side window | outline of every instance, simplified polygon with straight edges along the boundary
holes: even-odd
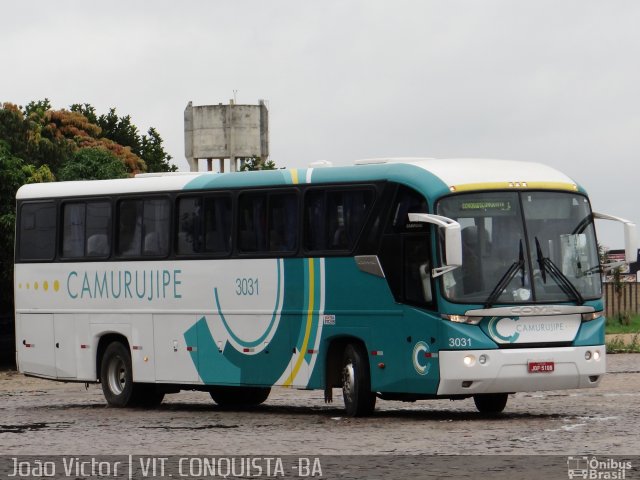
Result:
[[[369,189],[357,189],[359,190],[309,191],[305,199],[305,248],[310,251],[325,251],[330,250],[341,251],[352,250],[363,228],[368,214],[373,203],[374,192]]]
[[[153,199],[144,201],[143,209],[144,213],[143,220],[143,255],[156,256],[166,256],[169,252],[170,224],[170,204],[168,200],[164,199]]]
[[[20,256],[22,260],[49,260],[53,259],[55,255],[56,233],[56,205],[52,202],[40,202],[36,203],[27,203],[22,205],[20,219]]]
[[[226,196],[205,197],[204,222],[204,249],[206,253],[221,254],[225,254],[230,252],[231,246],[231,215],[232,211],[231,198]]]
[[[243,252],[292,252],[297,249],[298,219],[298,201],[295,192],[283,192],[281,193],[270,193],[244,194],[240,195],[238,209],[238,242],[239,250]]]
[[[269,243],[269,250],[275,252],[290,252],[297,250],[298,222],[298,204],[297,197],[294,193],[270,194],[268,209]]]
[[[129,256],[138,256],[141,252],[142,224],[142,220],[143,200],[124,200],[119,202],[118,207],[118,226],[117,249],[118,255]]]
[[[266,245],[266,194],[243,194],[239,197],[238,210],[238,247],[241,252],[263,252],[267,250]]]
[[[62,256],[66,258],[105,257],[109,255],[110,251],[111,207],[108,202],[84,202],[80,203],[65,203],[62,210],[63,235],[62,242]]]
[[[397,233],[421,231],[428,231],[429,225],[425,223],[413,223],[409,221],[408,213],[428,213],[427,204],[425,198],[417,192],[406,187],[400,187],[397,194],[394,207],[392,211],[392,216],[389,228],[392,231]]]
[[[231,239],[231,200],[229,196],[222,196],[204,197],[200,196],[190,197],[182,197],[178,201],[177,254],[186,255],[203,253],[218,254],[225,254],[230,251]]]
[[[122,200],[118,205],[118,227],[117,254],[124,256],[160,256],[167,255],[169,250],[170,210],[170,204],[168,199],[162,198],[160,199],[144,199]]]
[[[89,257],[105,257],[110,254],[111,246],[111,223],[112,219],[111,210],[111,204],[108,202],[89,202],[86,207],[86,255]]]
[[[430,230],[427,224],[409,222],[408,213],[428,213],[427,203],[424,197],[416,191],[404,186],[399,186],[394,200],[389,207],[389,218],[379,251],[379,257],[389,285],[395,299],[400,302],[427,308],[434,308],[432,289],[431,266]]]
[[[66,258],[79,258],[84,256],[85,238],[85,229],[86,207],[85,203],[74,203],[70,204],[65,204],[63,208],[63,226],[62,255]]]

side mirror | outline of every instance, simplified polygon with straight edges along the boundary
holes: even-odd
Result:
[[[624,227],[625,257],[627,263],[636,262],[638,257],[638,244],[636,226],[634,223],[619,217],[594,212],[593,215],[595,219],[599,219],[615,221],[623,223]]]
[[[438,226],[444,230],[445,254],[445,259],[446,263],[439,267],[432,269],[432,277],[438,277],[462,265],[462,254],[461,227],[459,223],[447,217],[433,214],[417,213],[409,213],[408,216],[410,222],[432,223]]]

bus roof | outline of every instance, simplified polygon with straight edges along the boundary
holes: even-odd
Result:
[[[251,172],[217,173],[206,172],[155,174],[145,174],[125,179],[41,183],[25,185],[18,190],[17,199],[66,197],[190,190],[235,188],[318,183],[348,183],[385,180],[391,180],[411,186],[435,198],[449,193],[475,190],[540,189],[577,191],[582,189],[570,178],[552,167],[538,163],[503,160],[463,158],[458,159],[402,158],[379,158],[357,161],[354,166],[287,169]]]

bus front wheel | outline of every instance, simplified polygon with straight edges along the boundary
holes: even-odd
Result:
[[[505,408],[507,403],[508,395],[507,393],[497,393],[493,394],[482,394],[474,395],[474,402],[479,412],[486,414],[497,414],[502,412]]]
[[[350,344],[345,349],[343,357],[342,382],[343,397],[347,415],[352,417],[369,415],[374,411],[376,400],[375,393],[371,392],[371,385],[368,359],[363,348],[358,345]]]

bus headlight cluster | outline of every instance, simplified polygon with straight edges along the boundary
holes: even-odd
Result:
[[[477,358],[473,355],[471,354],[467,354],[469,355],[464,356],[463,361],[464,365],[468,367],[472,367],[477,364],[476,363],[476,362],[481,365],[485,365],[487,364],[489,360],[489,356],[485,354],[480,354]]]
[[[585,353],[585,360],[589,361],[590,360],[599,361],[601,357],[600,351],[598,350],[593,351],[587,350]]]

